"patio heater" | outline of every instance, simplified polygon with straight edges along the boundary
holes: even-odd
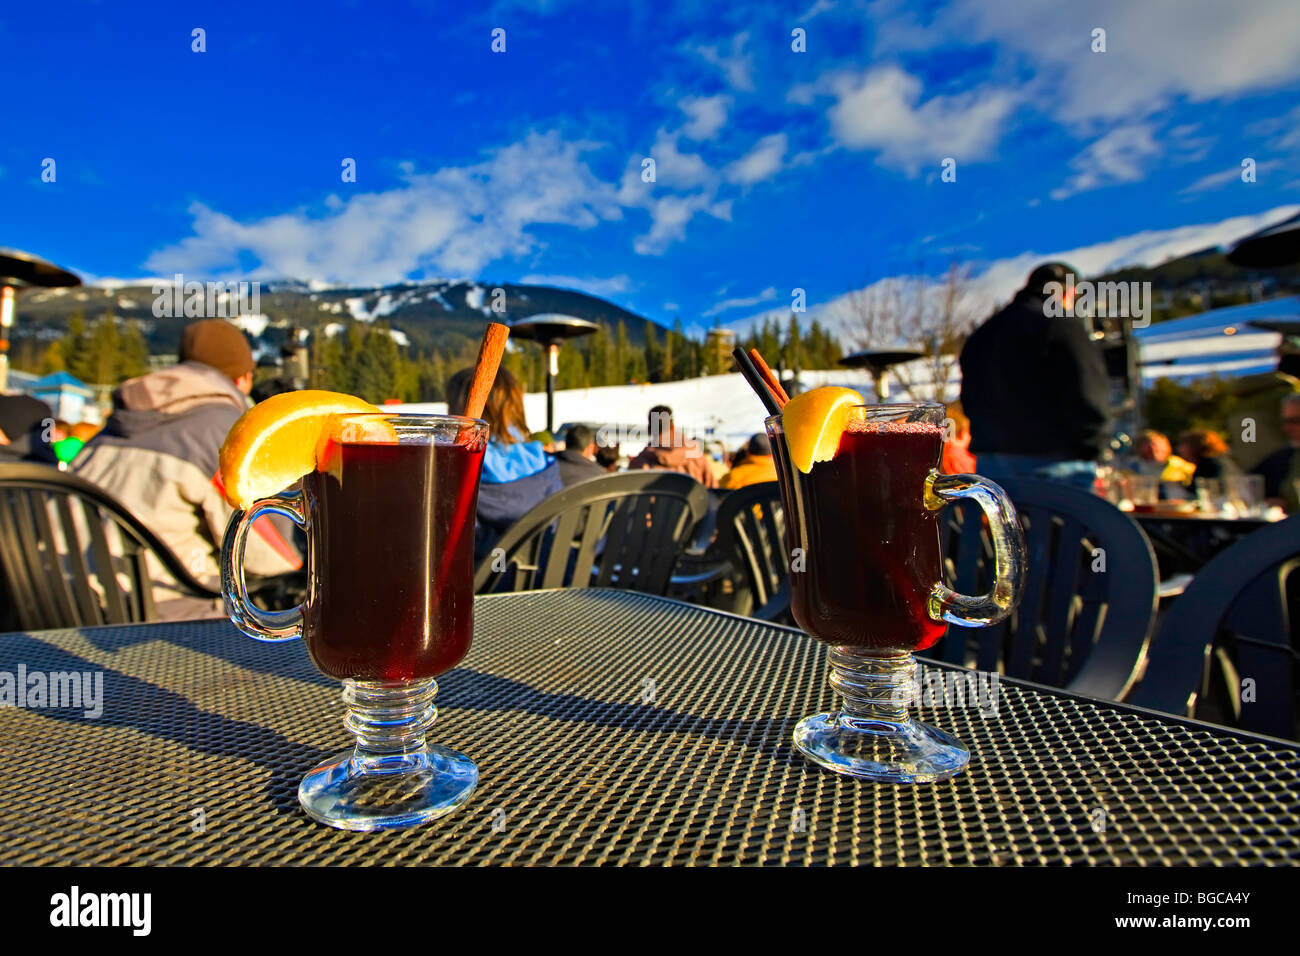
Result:
[[[915,350],[894,350],[866,349],[843,357],[839,361],[840,365],[852,368],[865,368],[870,372],[873,378],[877,402],[884,402],[888,395],[888,388],[885,378],[886,371],[893,365],[911,361],[923,357],[923,353]]]
[[[575,317],[556,313],[545,313],[514,321],[510,326],[511,337],[533,340],[542,346],[547,355],[546,410],[546,431],[553,433],[553,405],[555,381],[558,371],[558,356],[560,345],[564,340],[591,334],[598,330],[595,323]]]
[[[16,294],[18,290],[30,287],[72,287],[81,285],[81,279],[74,274],[28,253],[9,249],[0,249],[0,393],[8,388],[8,358],[10,330],[13,324]]]

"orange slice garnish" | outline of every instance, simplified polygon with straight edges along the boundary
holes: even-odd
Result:
[[[228,500],[236,507],[246,509],[256,501],[282,490],[316,468],[318,447],[323,433],[329,428],[332,415],[367,412],[378,413],[380,409],[354,396],[321,390],[304,390],[282,393],[265,400],[243,414],[229,430],[219,454],[220,477]]]
[[[814,462],[831,460],[835,456],[842,434],[849,424],[852,407],[865,404],[861,395],[854,390],[840,387],[821,387],[795,395],[782,409],[782,424],[792,463],[803,473],[810,473]]]

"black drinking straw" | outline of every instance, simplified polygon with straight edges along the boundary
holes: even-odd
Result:
[[[765,406],[770,416],[780,414],[780,408],[765,382],[750,357],[741,346],[737,346],[733,351],[733,355],[739,367],[741,372]]]

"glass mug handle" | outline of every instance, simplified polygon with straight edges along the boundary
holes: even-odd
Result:
[[[974,499],[988,519],[994,550],[994,578],[991,592],[979,597],[959,594],[939,581],[931,593],[927,610],[934,619],[960,625],[983,627],[1000,622],[1012,614],[1023,588],[1026,574],[1025,541],[1014,505],[1001,487],[979,476],[967,474],[945,475],[932,471],[926,480],[924,501],[927,509],[935,511],[958,499]]]
[[[265,513],[279,514],[290,519],[300,527],[306,528],[306,519],[302,509],[302,496],[300,491],[279,494],[256,501],[248,511],[235,510],[229,520],[223,540],[221,559],[221,589],[226,613],[238,629],[248,636],[258,640],[272,642],[292,640],[302,637],[302,604],[283,611],[265,611],[249,603],[243,563],[246,541],[254,521]]]

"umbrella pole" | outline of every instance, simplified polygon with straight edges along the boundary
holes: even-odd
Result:
[[[548,361],[547,386],[547,403],[546,430],[553,435],[553,409],[555,380],[558,373],[558,344],[550,343],[546,345]]]
[[[0,393],[4,392],[8,386],[9,348],[10,330],[13,324],[15,290],[11,285],[0,286]]]

